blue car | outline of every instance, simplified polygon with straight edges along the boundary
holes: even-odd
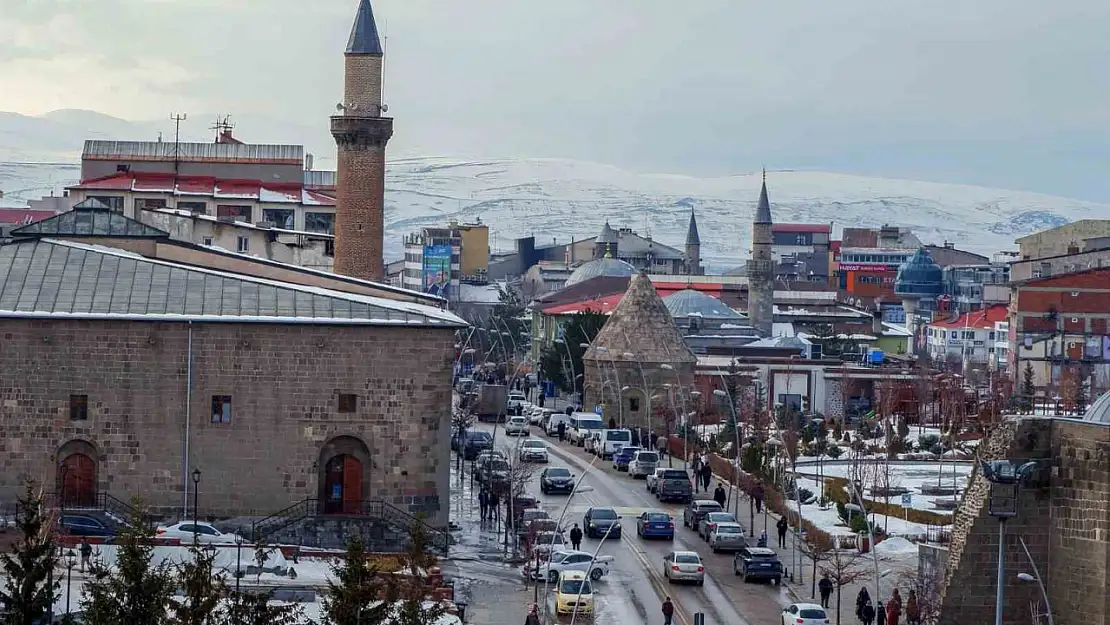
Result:
[[[675,531],[673,519],[671,516],[665,513],[656,511],[646,511],[639,516],[637,522],[637,535],[642,538],[646,539],[651,538],[661,538],[673,541]]]
[[[623,446],[613,457],[613,469],[620,471],[627,471],[630,462],[637,452],[642,450],[642,448],[638,446]]]

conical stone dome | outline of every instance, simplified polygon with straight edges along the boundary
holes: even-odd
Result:
[[[692,364],[697,362],[697,358],[685,343],[667,307],[646,274],[641,272],[631,278],[628,289],[591,345],[583,356],[583,360],[604,361],[626,361],[648,363]],[[596,347],[605,347],[608,352],[599,352]],[[635,357],[628,359],[626,353]]]

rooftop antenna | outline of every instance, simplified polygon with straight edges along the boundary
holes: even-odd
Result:
[[[229,133],[233,130],[234,125],[230,123],[230,115],[226,115],[221,118],[218,116],[213,126],[208,129],[215,131],[215,142],[218,143],[222,134]]]
[[[175,122],[174,160],[174,170],[175,176],[178,174],[180,161],[180,150],[179,146],[180,142],[180,126],[181,122],[187,120],[187,114],[181,114],[171,113],[170,119]]]
[[[385,103],[386,69],[386,65],[388,41],[388,35],[383,35],[382,42],[382,50],[381,89],[379,95],[378,107],[380,116],[388,111],[388,107]]]

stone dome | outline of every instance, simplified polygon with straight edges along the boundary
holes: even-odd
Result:
[[[1110,425],[1110,392],[1106,392],[1091,404],[1084,415],[1083,420],[1087,422],[1106,424]]]
[[[612,258],[605,257],[587,262],[576,268],[567,279],[566,286],[570,286],[599,276],[622,277],[630,277],[636,273],[635,268],[627,262]]]
[[[720,300],[712,296],[693,289],[684,289],[662,299],[672,317],[677,318],[687,317],[693,315],[709,319],[726,320],[743,320],[744,317],[729,307]]]
[[[937,297],[943,293],[943,271],[932,259],[924,248],[920,248],[905,262],[899,266],[895,280],[895,295],[900,298],[917,298],[921,299]]]

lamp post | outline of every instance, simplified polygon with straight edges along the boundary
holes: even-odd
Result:
[[[729,403],[730,411],[733,421],[735,452],[736,457],[733,467],[733,489],[730,490],[730,497],[734,489],[738,489],[739,485],[738,474],[741,448],[740,443],[739,422],[734,402],[730,393],[727,388],[723,389],[715,389],[713,393],[715,397],[726,399]],[[735,516],[739,519],[739,496],[735,496]],[[748,529],[754,534],[754,508],[751,515],[751,521]]]
[[[990,484],[988,507],[989,515],[999,520],[999,540],[998,553],[995,625],[1002,625],[1004,606],[1005,558],[1005,524],[1008,519],[1015,517],[1017,513],[1018,495],[1021,481],[1027,478],[1036,466],[1037,462],[1028,462],[1017,468],[1011,460],[981,461],[980,470],[983,476]]]
[[[241,535],[236,534],[236,549],[235,590],[237,594],[240,589],[240,580],[243,575],[241,567],[241,551],[244,539]]]
[[[1054,625],[1053,613],[1047,591],[1039,573],[1039,571],[1032,557],[1024,540],[1019,537],[1019,541],[1028,560],[1033,570],[1033,574],[1023,573],[1018,573],[1018,578],[1026,582],[1036,582],[1038,585],[1045,603],[1045,615],[1048,621],[1048,625]]]
[[[78,561],[75,552],[70,548],[65,555],[65,563],[67,570],[66,610],[66,614],[69,615],[70,611],[70,600],[72,577],[72,571]]]
[[[194,485],[193,494],[194,495],[193,506],[194,543],[198,542],[198,537],[199,529],[196,524],[199,522],[198,507],[199,498],[198,497],[199,483],[201,476],[201,472],[199,469],[195,469],[192,473],[192,480]]]

